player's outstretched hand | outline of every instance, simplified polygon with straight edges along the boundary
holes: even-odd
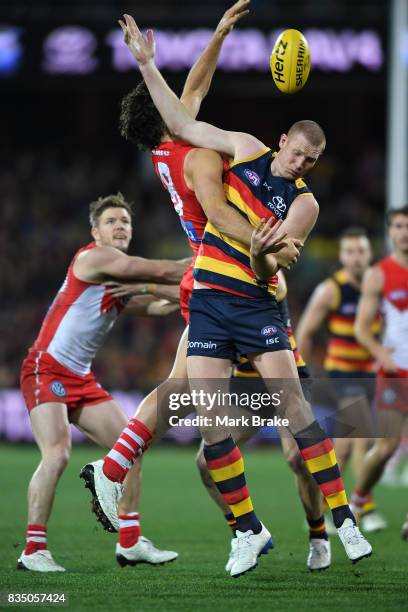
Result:
[[[124,41],[140,66],[146,64],[155,57],[155,43],[152,30],[147,30],[146,39],[139,29],[133,17],[127,14],[123,15],[124,20],[119,20],[118,22],[121,27],[124,34]]]
[[[237,22],[249,13],[249,9],[248,8],[251,0],[239,0],[235,4],[226,11],[220,21],[216,29],[215,33],[219,35],[224,38],[231,32]]]

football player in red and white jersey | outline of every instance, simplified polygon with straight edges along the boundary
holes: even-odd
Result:
[[[120,194],[99,199],[90,205],[91,233],[95,241],[77,251],[70,265],[65,279],[47,314],[37,338],[24,361],[21,372],[21,388],[30,416],[33,433],[41,452],[41,461],[30,482],[28,493],[28,511],[27,544],[18,561],[18,568],[45,572],[64,571],[63,567],[56,564],[47,548],[46,533],[57,482],[68,462],[71,444],[69,423],[73,423],[101,446],[110,448],[127,422],[127,417],[109,393],[102,388],[91,371],[92,361],[123,308],[141,314],[165,314],[178,308],[178,285],[188,261],[149,260],[126,255],[132,234],[131,207]],[[163,291],[174,301],[158,301],[148,296],[124,300],[112,297],[104,285],[109,280],[137,280],[163,283]],[[178,555],[169,551],[158,551],[148,541],[141,544],[151,562],[160,563],[174,559]]]
[[[401,440],[401,434],[408,417],[408,205],[401,208],[389,210],[387,217],[389,234],[393,247],[392,253],[366,272],[363,282],[362,292],[356,320],[356,335],[360,343],[364,345],[377,360],[379,367],[377,378],[376,403],[380,421],[387,420],[382,429],[389,437],[379,438],[365,457],[362,470],[352,497],[352,503],[358,514],[374,486],[380,478],[388,460],[397,449]],[[382,342],[378,341],[371,330],[371,325],[381,304],[384,320],[384,332]]]

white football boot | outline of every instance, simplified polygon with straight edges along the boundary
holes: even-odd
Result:
[[[380,531],[384,530],[388,526],[387,522],[383,516],[378,512],[374,510],[362,515],[360,519],[360,524],[361,530],[368,533]]]
[[[348,557],[353,563],[353,564],[364,558],[372,556],[372,547],[362,534],[359,529],[350,518],[346,518],[341,527],[337,529],[341,541]]]
[[[231,548],[229,557],[227,563],[225,567],[225,571],[229,573],[230,572],[235,561],[236,553],[237,542],[237,538],[235,536],[231,541]]]
[[[319,571],[327,569],[331,563],[331,546],[329,541],[321,538],[311,538],[310,543],[309,554],[307,560],[307,566],[310,571]]]
[[[262,554],[267,554],[269,550],[273,546],[271,534],[261,522],[262,528],[259,534],[254,534],[252,530],[244,532],[236,531],[236,537],[237,543],[235,544],[234,559],[230,572],[231,577],[238,577],[253,569],[257,566],[257,559]]]
[[[103,526],[106,531],[113,532],[119,531],[119,520],[117,510],[119,502],[122,496],[123,488],[121,484],[113,482],[106,477],[103,472],[103,460],[99,460],[94,462],[87,464],[81,469],[80,476],[85,482],[85,487],[91,490],[92,498],[93,510],[96,515],[97,519]]]
[[[54,560],[49,550],[40,550],[29,555],[22,553],[17,562],[17,569],[41,572],[66,572],[65,568],[57,564]]]
[[[178,553],[173,551],[161,550],[155,547],[152,542],[143,536],[140,536],[137,542],[134,546],[127,548],[122,547],[118,542],[116,546],[116,558],[119,564],[123,567],[127,565],[133,566],[140,563],[146,563],[156,565],[167,563],[173,561],[178,558]]]

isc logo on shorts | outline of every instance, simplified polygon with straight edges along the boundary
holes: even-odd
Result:
[[[264,336],[271,336],[277,333],[277,331],[278,331],[276,327],[272,325],[268,325],[270,326],[266,326],[261,330],[261,334]]]
[[[54,394],[55,395],[59,397],[65,397],[67,393],[65,388],[63,384],[59,381],[53,381],[50,386],[51,390]]]

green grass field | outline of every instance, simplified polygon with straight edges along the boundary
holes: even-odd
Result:
[[[26,592],[63,591],[69,595],[69,608],[76,611],[88,610],[153,611],[226,611],[269,610],[334,611],[375,609],[384,611],[407,609],[408,544],[400,540],[399,529],[408,506],[406,490],[378,488],[377,499],[390,524],[388,531],[370,536],[375,555],[355,566],[348,561],[336,537],[332,537],[333,563],[327,572],[309,574],[305,565],[308,544],[300,505],[295,493],[292,476],[278,451],[246,450],[246,470],[258,514],[270,529],[274,537],[275,549],[262,559],[256,571],[234,580],[223,571],[229,550],[229,534],[223,519],[200,484],[194,463],[194,450],[190,448],[160,447],[149,451],[144,464],[141,514],[143,533],[161,547],[173,548],[179,552],[179,559],[171,565],[157,567],[145,566],[119,568],[114,557],[115,535],[104,532],[89,511],[89,496],[77,474],[84,463],[99,456],[101,451],[92,447],[74,448],[71,462],[60,483],[49,528],[49,546],[56,560],[67,568],[67,573],[50,575],[17,571],[14,565],[23,546],[26,517],[26,486],[40,455],[32,446],[12,446],[2,444],[0,448],[1,466],[0,482],[1,506],[0,591]]]

